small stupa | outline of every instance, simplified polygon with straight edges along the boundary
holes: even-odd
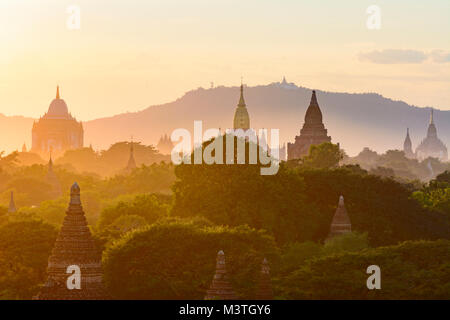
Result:
[[[344,197],[341,195],[339,199],[338,207],[337,208],[331,224],[330,231],[327,240],[339,235],[346,233],[351,232],[351,222],[346,209],[344,202]]]
[[[256,295],[256,299],[259,300],[273,300],[273,294],[271,282],[270,271],[270,267],[266,258],[264,258],[261,266],[261,270]]]

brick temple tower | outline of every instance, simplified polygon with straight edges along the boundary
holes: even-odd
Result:
[[[222,250],[217,253],[216,268],[216,272],[210,287],[207,291],[205,298],[205,300],[233,300],[238,299],[229,281],[225,263],[225,256]]]
[[[303,127],[300,132],[300,136],[295,136],[295,143],[288,143],[288,160],[295,159],[299,159],[307,155],[308,155],[309,149],[311,145],[317,145],[326,142],[331,142],[331,137],[327,135],[327,130],[323,124],[322,115],[317,99],[315,90],[312,93],[310,104],[306,112],[304,120],[305,121]]]
[[[39,293],[34,299],[41,300],[101,300],[110,298],[103,285],[102,279],[103,277],[101,259],[101,252],[96,248],[85,218],[80,199],[80,189],[77,183],[74,183],[71,189],[70,201],[64,221],[48,262],[48,266],[47,270],[48,276],[46,283]],[[81,285],[80,289],[69,289],[67,285],[68,277],[72,275],[68,272],[68,266],[78,266],[80,270]]]

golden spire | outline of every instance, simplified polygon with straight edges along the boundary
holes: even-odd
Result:
[[[56,99],[60,99],[59,86],[60,85],[57,85],[56,98]]]
[[[431,110],[430,119],[430,124],[434,124],[433,113],[434,109],[433,111],[433,107]]]

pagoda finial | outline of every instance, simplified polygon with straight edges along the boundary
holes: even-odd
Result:
[[[434,114],[434,110],[435,109],[431,108],[430,119],[430,124],[434,124],[434,117],[433,112]]]
[[[56,98],[56,99],[60,99],[59,86],[60,85],[57,85]]]

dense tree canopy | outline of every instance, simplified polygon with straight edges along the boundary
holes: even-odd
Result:
[[[40,285],[45,281],[46,275],[47,261],[56,238],[57,232],[54,227],[39,220],[19,219],[12,219],[12,221],[0,225],[0,299],[29,299],[38,292]]]
[[[244,226],[233,228],[204,226],[203,222],[199,224],[195,221],[169,220],[160,222],[129,233],[106,250],[104,257],[105,280],[110,291],[116,298],[125,299],[202,299],[212,280],[215,271],[216,257],[219,250],[224,250],[226,257],[227,268],[232,283],[239,296],[249,298],[254,296],[257,277],[264,257],[272,261],[277,259],[278,251],[272,238],[264,233]]]
[[[276,291],[280,298],[289,299],[448,299],[450,295],[450,242],[446,240],[430,241],[405,242],[396,246],[374,248],[352,253],[325,256],[322,258],[310,260],[288,276],[279,279],[276,284]],[[369,275],[366,271],[369,265],[378,265],[381,270],[381,290],[368,290],[366,282]]]

